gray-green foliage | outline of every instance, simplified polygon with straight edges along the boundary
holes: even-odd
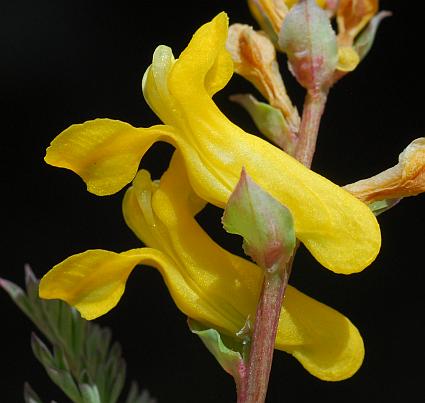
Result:
[[[28,265],[25,271],[26,292],[15,284],[7,280],[0,279],[0,285],[10,296],[16,304],[31,320],[45,337],[52,347],[50,349],[36,334],[32,334],[31,345],[35,356],[45,369],[50,378],[65,394],[74,403],[115,403],[119,400],[128,403],[155,403],[146,390],[140,390],[134,381],[126,398],[121,397],[125,381],[126,367],[119,344],[111,340],[111,331],[96,324],[83,319],[75,309],[58,300],[43,300],[38,297],[38,286],[39,282]],[[24,398],[26,403],[42,403],[40,398],[27,382],[24,387]]]

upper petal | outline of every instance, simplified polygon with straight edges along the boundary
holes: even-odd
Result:
[[[222,283],[223,291],[231,292],[229,299],[248,301],[244,309],[236,315],[232,305],[221,306],[209,295],[214,290],[201,290],[202,282],[197,284],[166,255],[160,251],[149,248],[141,248],[122,253],[116,253],[103,250],[90,250],[70,257],[57,265],[42,278],[39,290],[41,299],[61,299],[78,309],[83,317],[89,320],[101,316],[116,306],[122,296],[128,276],[136,265],[143,264],[155,267],[160,271],[175,302],[181,311],[190,317],[234,336],[237,330],[243,327],[246,319],[255,307],[256,299],[248,290],[241,287],[235,289]],[[312,374],[320,379],[335,381],[348,378],[361,366],[364,354],[363,342],[357,330],[346,317],[332,309],[310,298],[290,286],[287,290],[276,339],[276,347],[291,354]],[[249,273],[254,265],[245,260],[242,269]],[[260,277],[257,277],[257,288],[261,285]]]
[[[374,260],[380,248],[380,232],[376,219],[367,206],[333,183],[309,170],[294,159],[274,146],[255,136],[246,133],[227,119],[216,106],[203,85],[203,79],[214,63],[216,56],[225,48],[227,20],[221,15],[199,29],[188,46],[173,66],[168,82],[169,92],[179,106],[182,115],[186,121],[185,138],[190,147],[182,149],[192,186],[201,197],[223,208],[238,180],[242,167],[262,187],[289,208],[294,217],[297,236],[307,247],[320,263],[331,270],[341,273],[350,273],[362,270]]]
[[[230,79],[233,73],[233,62],[231,56],[224,46],[227,39],[228,16],[223,12],[215,17],[211,22],[205,24],[199,28],[193,36],[189,44],[183,51],[173,67],[171,71],[168,83],[170,87],[171,93],[173,93],[172,88],[176,80],[182,80],[181,85],[187,87],[189,91],[201,88],[210,97],[216,92],[224,87]],[[223,46],[216,46],[218,42]]]
[[[201,322],[222,330],[229,334],[234,334],[242,327],[245,320],[243,316],[244,310],[238,311],[232,303],[224,305],[221,296],[226,290],[224,286],[222,290],[219,285],[224,283],[226,279],[219,279],[216,273],[203,271],[199,268],[196,275],[191,267],[184,268],[170,256],[157,249],[149,248],[140,248],[121,253],[117,253],[104,250],[90,250],[71,256],[52,268],[40,281],[39,294],[42,299],[61,299],[78,309],[82,316],[89,320],[94,319],[106,313],[117,305],[125,289],[125,285],[129,275],[135,266],[142,264],[152,266],[159,270],[178,308],[186,315]],[[251,300],[249,289],[238,286],[238,297]],[[235,304],[241,306],[242,302],[235,297]],[[227,298],[230,302],[234,295],[228,295]],[[224,282],[214,283],[214,279]],[[193,262],[187,261],[189,267]]]
[[[85,180],[90,191],[100,195],[110,194],[119,190],[134,177],[141,157],[154,141],[163,139],[177,146],[184,156],[190,182],[196,193],[206,200],[221,207],[225,205],[238,180],[242,167],[246,168],[249,175],[262,187],[290,209],[294,217],[297,236],[307,247],[320,263],[335,272],[350,273],[362,270],[374,260],[380,248],[380,232],[376,219],[367,207],[344,190],[322,177],[307,169],[287,154],[261,139],[246,133],[227,119],[212,101],[211,94],[225,84],[231,75],[231,59],[225,48],[227,33],[227,16],[222,13],[198,30],[177,62],[171,64],[169,52],[158,56],[159,67],[152,66],[146,80],[147,97],[165,120],[171,117],[174,128],[160,126],[147,129],[136,129],[125,123],[103,119],[72,126],[57,137],[47,151],[46,161],[54,165],[72,169]]]

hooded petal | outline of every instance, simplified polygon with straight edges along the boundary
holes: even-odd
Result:
[[[297,161],[274,146],[255,136],[246,133],[227,119],[215,105],[204,86],[204,78],[215,61],[218,54],[222,54],[226,40],[227,17],[220,13],[213,21],[201,27],[173,66],[168,81],[169,92],[178,106],[186,123],[184,132],[180,132],[192,147],[182,149],[191,183],[196,192],[203,198],[216,205],[224,206],[236,184],[243,166],[252,178],[262,187],[289,208],[294,217],[297,235],[319,262],[335,272],[350,273],[362,270],[374,260],[380,248],[380,234],[379,227],[374,216],[365,205],[331,182],[309,170]]]

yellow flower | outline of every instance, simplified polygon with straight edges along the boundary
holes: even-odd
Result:
[[[56,266],[40,281],[40,297],[50,299],[59,298],[76,307],[86,319],[92,319],[104,314],[116,305],[124,291],[126,281],[133,268],[140,263],[155,267],[160,271],[177,306],[185,315],[233,337],[244,325],[248,317],[253,319],[262,282],[263,272],[258,266],[230,253],[214,243],[197,223],[193,216],[206,204],[191,189],[181,157],[175,153],[169,169],[163,176],[159,184],[151,181],[148,172],[141,170],[126,193],[123,203],[125,221],[134,232],[148,247],[128,251],[120,254],[102,250],[91,250],[72,256]],[[310,373],[322,379],[335,381],[350,377],[361,365],[364,354],[363,342],[359,332],[348,319],[336,311],[312,299],[289,286],[285,298],[276,341],[276,347],[293,355]]]
[[[341,273],[359,272],[375,259],[380,247],[380,233],[377,221],[366,205],[338,186],[308,169],[291,157],[266,141],[245,132],[226,118],[211,99],[212,95],[226,85],[233,72],[233,62],[225,47],[227,35],[227,16],[222,12],[210,22],[204,25],[196,32],[188,46],[176,62],[169,47],[161,46],[155,52],[152,64],[146,73],[143,81],[144,95],[148,103],[166,125],[147,128],[135,128],[126,123],[105,119],[100,119],[71,126],[54,139],[47,151],[45,159],[49,164],[70,169],[80,175],[86,183],[89,191],[99,195],[107,195],[118,191],[131,181],[137,171],[140,159],[146,151],[156,140],[170,141],[183,155],[191,186],[199,196],[209,202],[221,207],[225,205],[239,178],[243,166],[255,182],[290,209],[294,219],[297,238],[301,240],[319,262],[331,270]]]

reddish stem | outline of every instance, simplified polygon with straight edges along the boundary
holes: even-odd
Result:
[[[273,357],[276,336],[282,305],[292,266],[293,258],[297,249],[298,243],[294,250],[292,258],[289,263],[281,266],[274,272],[265,271],[264,281],[257,309],[249,357],[247,364],[240,373],[240,377],[237,383],[238,403],[261,403],[265,401]],[[309,168],[314,154],[318,132],[327,97],[327,92],[308,92],[305,100],[297,147],[295,151],[295,158]]]
[[[272,273],[266,271],[260,298],[258,303],[251,347],[249,358],[246,369],[246,376],[238,394],[238,403],[255,403],[264,402],[266,397],[275,343],[281,308],[286,287],[288,283],[289,273],[287,264],[280,266],[277,271]]]
[[[308,168],[311,166],[312,161],[315,150],[320,121],[324,110],[327,98],[327,93],[318,91],[319,92],[308,92],[305,99],[302,119],[299,134],[299,138],[295,154],[295,158]]]

